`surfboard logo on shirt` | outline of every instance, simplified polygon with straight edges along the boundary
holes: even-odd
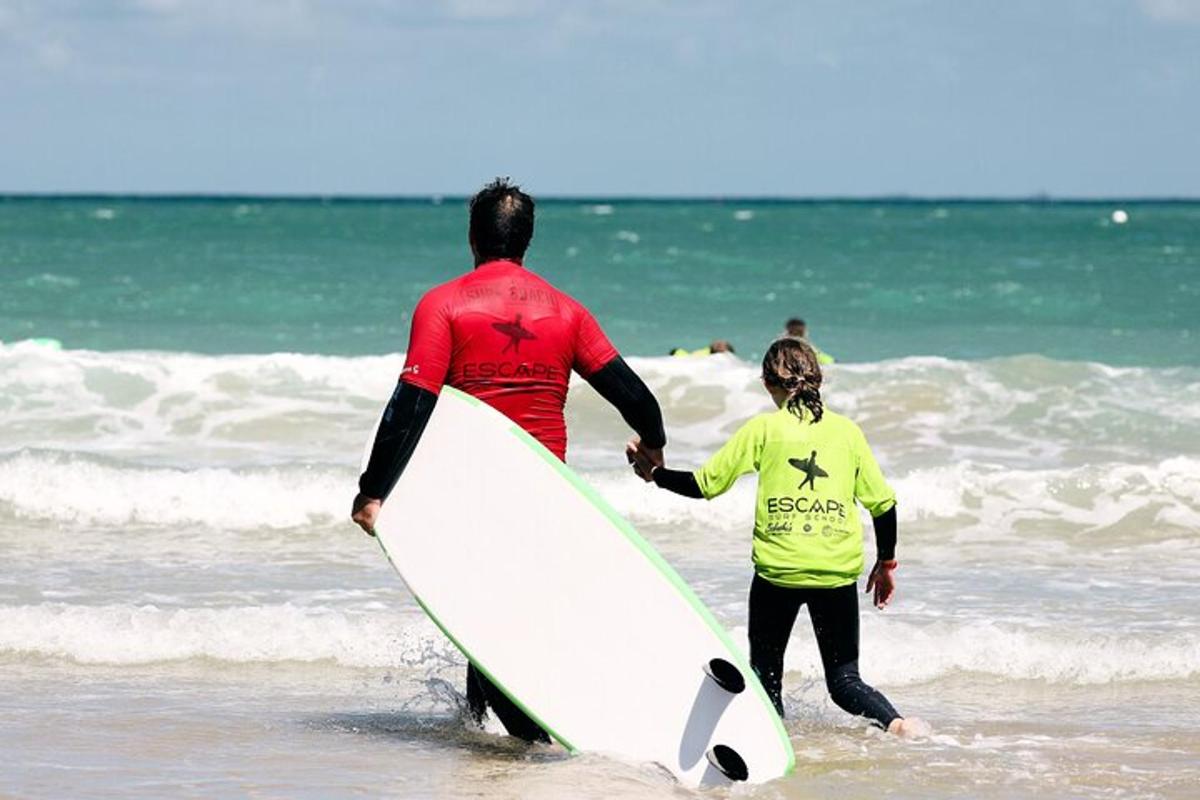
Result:
[[[805,479],[799,484],[798,489],[803,490],[806,485],[816,491],[815,479],[819,477],[829,477],[827,472],[818,465],[816,461],[817,452],[813,450],[809,458],[805,459],[789,458],[789,464],[805,474]]]
[[[501,350],[501,354],[507,353],[510,349],[515,353],[519,353],[520,343],[525,340],[534,340],[538,338],[530,331],[521,325],[522,315],[517,313],[511,322],[492,323],[493,329],[509,338],[508,344]]]

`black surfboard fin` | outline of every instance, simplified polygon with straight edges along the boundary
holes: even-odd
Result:
[[[749,776],[748,768],[745,762],[733,748],[720,744],[716,744],[705,753],[708,761],[714,768],[731,781],[738,782],[746,781]]]
[[[739,669],[729,661],[719,658],[713,658],[703,666],[704,671],[719,687],[732,694],[738,694],[745,690],[746,682]]]

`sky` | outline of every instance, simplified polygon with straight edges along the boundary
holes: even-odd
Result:
[[[462,195],[495,175],[510,175],[541,196],[784,196],[1200,196],[1200,0],[741,0],[417,0],[0,0],[0,192],[63,192]]]

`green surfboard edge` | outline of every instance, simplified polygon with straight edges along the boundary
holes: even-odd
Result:
[[[744,656],[728,634],[691,588],[674,569],[600,494],[526,431],[516,425],[511,425],[509,431],[549,464],[610,521],[613,525],[670,583],[724,644],[760,700],[768,709],[787,758],[787,767],[784,774],[791,774],[795,765],[795,754],[786,731],[763,687]],[[419,605],[441,631],[469,660],[519,708],[542,727],[552,738],[574,754],[578,749],[524,704],[463,646],[416,593],[412,592]],[[451,394],[475,406],[487,405],[476,398],[452,387],[444,386],[442,392]],[[392,566],[397,567],[380,539],[379,544]]]

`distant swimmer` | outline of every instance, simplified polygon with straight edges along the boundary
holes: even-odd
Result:
[[[797,488],[802,491],[806,484],[815,491],[816,490],[815,481],[815,477],[828,477],[828,473],[818,466],[816,460],[817,452],[813,450],[809,458],[805,459],[789,458],[789,464],[795,468],[805,473],[806,477]]]
[[[807,326],[805,320],[798,318],[791,318],[786,321],[784,331],[779,338],[789,338],[806,341],[816,354],[820,364],[826,365],[835,363],[836,359],[832,356],[824,352],[814,344],[807,339]]]
[[[726,340],[715,340],[706,347],[691,351],[684,348],[674,348],[668,352],[669,355],[679,357],[706,356],[721,353],[727,353],[734,354],[735,350],[732,344]]]
[[[522,314],[516,314],[513,321],[502,323],[492,323],[492,328],[508,337],[509,341],[500,352],[504,354],[511,349],[514,353],[519,353],[521,340],[536,340],[536,336],[530,331],[521,326]]]
[[[469,204],[469,242],[475,269],[427,291],[413,312],[405,365],[384,413],[352,507],[352,518],[367,534],[373,534],[376,518],[422,437],[443,385],[459,389],[506,415],[559,459],[566,459],[567,433],[563,411],[572,370],[582,377],[617,410],[640,437],[652,462],[662,465],[665,441],[660,406],[650,390],[625,362],[588,309],[524,266],[524,256],[534,233],[534,199],[505,179],[498,179],[479,191]],[[489,707],[511,735],[530,741],[551,741],[539,724],[500,690],[474,663],[468,662],[466,696],[470,716],[480,722]],[[554,635],[540,628],[537,608],[531,608],[526,618],[512,620],[509,630],[514,640]]]

